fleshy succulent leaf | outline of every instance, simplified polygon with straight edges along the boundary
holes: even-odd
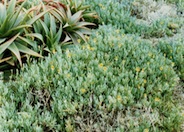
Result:
[[[9,46],[13,43],[13,41],[20,35],[18,34],[16,35],[2,44],[0,46],[0,54],[2,54],[8,47]]]
[[[18,60],[21,67],[22,65],[21,56],[19,50],[16,45],[14,41],[8,48],[16,57]]]
[[[19,43],[16,44],[16,45],[18,48],[20,52],[31,55],[37,57],[41,57],[42,58],[44,57],[34,51]]]

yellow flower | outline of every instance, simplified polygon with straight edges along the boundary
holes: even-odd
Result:
[[[87,49],[93,51],[94,49],[92,46],[91,48],[88,44]]]
[[[99,6],[102,7],[104,6],[100,3]]]
[[[70,58],[71,58],[72,55],[70,51],[68,49],[66,52],[67,57]]]
[[[105,72],[107,69],[107,67],[102,64],[104,63],[101,63],[97,66],[99,66],[99,68],[103,69]]]
[[[107,67],[103,67],[103,70],[106,71],[107,71]]]
[[[160,100],[157,96],[155,99],[155,102],[159,102]]]
[[[138,67],[137,66],[135,70],[137,71],[135,72],[140,72],[140,68]]]
[[[96,40],[98,39],[94,38],[93,41],[95,43],[98,41]]]
[[[150,58],[152,55],[152,53],[149,52],[148,55]]]
[[[83,51],[85,48],[84,44],[82,47]]]
[[[86,40],[89,40],[89,36],[85,35]]]
[[[160,71],[164,70],[163,69],[163,67],[160,67]]]
[[[103,63],[101,63],[98,65],[101,69],[103,67]]]
[[[118,29],[114,31],[117,32],[115,33],[119,34],[120,30]]]
[[[77,42],[80,43],[81,41],[81,39],[77,39]]]
[[[174,23],[169,23],[168,27],[171,29],[175,29],[179,28],[179,25]]]
[[[118,45],[119,48],[123,46],[122,45],[120,42]]]
[[[66,77],[69,78],[72,76],[70,74],[66,74]]]
[[[174,66],[176,64],[172,62],[172,66]]]
[[[89,51],[91,47],[90,46],[90,45],[87,45],[86,47]]]
[[[140,89],[140,85],[138,85],[138,89]]]
[[[143,132],[149,132],[149,129],[147,127],[146,130],[145,128]]]
[[[146,81],[148,80],[144,79],[144,84],[148,82]]]
[[[115,58],[116,62],[118,60],[118,56],[116,56]]]
[[[95,49],[92,47],[89,49],[92,51]]]
[[[162,21],[159,23],[162,25],[165,23]]]
[[[80,91],[82,94],[86,93],[87,90],[83,88],[81,88]]]
[[[54,54],[57,52],[55,51],[57,50],[53,49],[52,52]]]
[[[172,59],[172,56],[170,56],[170,59]]]
[[[116,95],[118,96],[116,97],[118,101],[122,101],[122,97],[120,95]]]
[[[144,98],[148,97],[147,96],[147,94],[144,94]]]
[[[102,6],[102,10],[105,10],[106,9],[105,6]]]
[[[166,54],[164,52],[164,57],[166,57]]]
[[[51,70],[54,70],[55,68],[52,64],[51,66]]]
[[[122,64],[125,64],[126,61],[124,60],[123,59]]]
[[[57,73],[60,73],[60,69],[56,70],[59,72]]]
[[[69,53],[67,55],[68,58],[71,58],[71,55],[73,54]]]

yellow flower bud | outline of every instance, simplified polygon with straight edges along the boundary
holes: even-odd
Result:
[[[135,72],[140,72],[141,69],[138,67],[137,66],[135,70],[137,71]]]
[[[119,95],[118,94],[116,98],[118,101],[122,101],[122,97]]]
[[[55,68],[52,64],[51,66],[51,70],[54,70]]]
[[[163,67],[160,67],[160,71],[164,70],[163,69]]]
[[[147,127],[146,130],[145,128],[143,132],[149,132],[149,129]]]
[[[87,90],[83,88],[82,88],[81,87],[80,92],[83,94],[87,92]]]
[[[159,102],[160,100],[157,96],[155,99],[155,102]]]

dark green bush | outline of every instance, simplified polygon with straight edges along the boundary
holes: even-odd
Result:
[[[77,46],[73,49],[69,49],[65,51],[58,49],[57,53],[43,61],[39,63],[35,63],[29,67],[25,66],[21,74],[17,76],[15,81],[4,84],[0,84],[0,129],[4,131],[17,131],[19,130],[26,131],[107,131],[175,131],[179,130],[179,126],[182,121],[176,102],[173,101],[172,96],[173,90],[177,84],[178,78],[175,72],[171,66],[172,62],[161,55],[157,50],[153,49],[149,43],[134,36],[126,35],[118,29],[107,26],[101,26],[98,30],[93,33],[87,44]]]

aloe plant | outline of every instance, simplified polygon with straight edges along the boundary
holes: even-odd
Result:
[[[79,11],[82,10],[83,10],[82,17],[83,20],[93,22],[98,21],[98,16],[96,12],[88,10],[90,9],[90,5],[84,5],[84,1],[78,0],[65,0],[65,2],[68,6],[69,4],[70,9],[72,14],[74,14]]]
[[[30,34],[30,36],[34,35],[37,36],[37,40],[41,42],[42,43],[44,43],[41,46],[43,50],[45,50],[50,52],[50,50],[54,49],[55,45],[59,44],[60,42],[61,37],[63,29],[62,28],[62,24],[58,24],[56,23],[56,19],[50,14],[45,14],[44,16],[44,20],[39,20],[33,24],[34,32],[35,32],[34,34]]]
[[[0,3],[0,54],[0,71],[4,71],[4,79],[7,79],[10,74],[9,74],[11,69],[19,68],[23,66],[23,60],[26,60],[29,56],[42,57],[41,55],[34,50],[37,46],[37,42],[33,41],[33,37],[30,37],[26,35],[27,31],[32,25],[34,23],[45,14],[49,10],[40,13],[34,16],[35,17],[30,17],[30,13],[32,13],[39,6],[28,9],[30,10],[25,10],[23,7],[26,1],[19,5],[16,0],[12,0],[8,2],[6,0],[2,3]]]
[[[27,10],[23,7],[27,1],[21,1],[11,0],[9,3],[5,0],[3,4],[0,4],[0,13],[1,11],[0,18],[0,70],[8,69],[10,68],[6,66],[22,66],[22,59],[28,55],[39,57],[43,57],[37,52],[41,53],[42,49],[40,51],[39,47],[49,50],[53,48],[55,44],[61,43],[65,44],[73,42],[74,43],[78,43],[78,39],[86,40],[84,35],[87,35],[91,33],[88,26],[94,26],[95,24],[85,21],[84,16],[88,15],[92,15],[93,13],[86,14],[86,10],[88,6],[77,5],[76,2],[67,1],[67,5],[62,3],[48,0],[45,0],[38,5]],[[40,41],[34,41],[38,39]],[[50,12],[47,14],[45,13]]]
[[[63,32],[61,40],[64,44],[65,43],[69,41],[73,42],[74,44],[78,43],[77,39],[81,39],[85,41],[86,41],[84,35],[88,35],[92,32],[91,31],[88,27],[88,26],[92,26],[96,25],[94,23],[86,22],[83,17],[83,12],[84,14],[86,6],[82,11],[82,9],[80,8],[74,11],[76,11],[73,15],[72,11],[73,9],[71,5],[73,3],[69,3],[66,5],[62,3],[58,2],[49,1],[45,4],[48,6],[51,6],[55,8],[49,12],[57,19],[58,22],[62,24]]]

